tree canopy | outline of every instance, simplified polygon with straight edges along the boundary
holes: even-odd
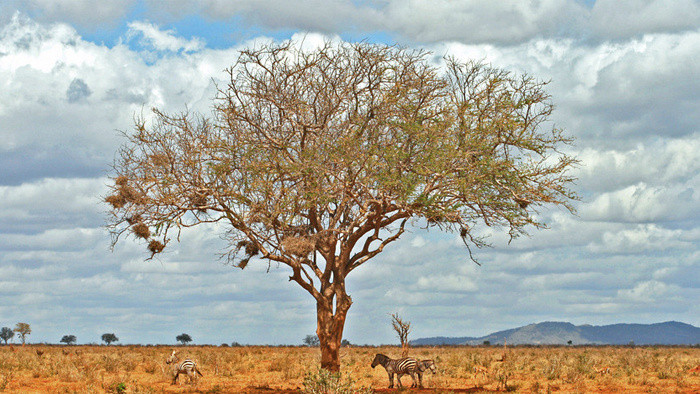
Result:
[[[176,336],[176,340],[182,344],[185,345],[190,342],[192,341],[192,339],[190,335],[185,333],[179,334],[181,335]]]
[[[307,335],[303,340],[304,345],[311,347],[315,347],[320,345],[320,341],[317,335]]]
[[[31,326],[27,323],[19,322],[14,329],[14,332],[18,334],[21,340],[23,345],[25,344],[26,338],[27,335],[31,334]]]
[[[11,328],[7,327],[2,327],[2,329],[0,329],[0,339],[4,340],[6,345],[8,341],[9,340],[14,337],[15,333]]]
[[[113,333],[106,333],[101,336],[102,341],[109,345],[113,342],[118,342],[119,340],[117,336]]]
[[[236,63],[227,70],[229,83],[219,88],[211,116],[190,113],[168,114],[154,108],[152,119],[138,118],[116,158],[114,184],[106,200],[112,207],[110,223],[114,245],[125,233],[145,240],[153,258],[186,228],[206,223],[224,223],[228,261],[244,269],[253,256],[290,267],[291,278],[317,300],[318,332],[322,349],[322,366],[335,365],[345,317],[352,301],[345,291],[345,277],[400,238],[410,220],[459,234],[467,247],[487,245],[478,234],[479,225],[505,227],[512,238],[526,233],[526,227],[545,227],[535,214],[542,205],[561,205],[573,211],[570,169],[577,161],[557,149],[571,140],[549,122],[553,107],[544,83],[526,75],[520,76],[484,64],[447,58],[440,66],[433,65],[428,52],[365,43],[327,44],[307,51],[294,44],[266,45],[242,51]],[[323,358],[335,351],[335,360]]]
[[[78,338],[74,335],[65,335],[61,338],[60,342],[69,345],[76,343],[77,339]]]

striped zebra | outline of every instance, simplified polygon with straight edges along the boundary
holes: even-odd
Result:
[[[407,373],[412,377],[415,387],[416,383],[416,375],[418,368],[418,363],[416,359],[409,357],[398,359],[392,359],[385,355],[377,353],[371,365],[373,369],[378,365],[382,365],[387,371],[390,382],[389,388],[393,388],[393,377],[395,373],[397,376],[398,387],[401,388],[402,386],[400,378]]]
[[[177,380],[180,374],[186,374],[189,378],[190,382],[196,381],[198,375],[203,377],[196,364],[196,362],[190,359],[186,359],[180,363],[175,349],[166,361],[166,364],[171,364],[171,370],[173,377],[172,385],[177,384]]]
[[[424,372],[429,369],[434,375],[436,372],[436,366],[433,360],[429,359],[430,360],[424,360],[418,361],[417,366],[417,370],[416,372],[418,376],[419,386],[417,386],[421,388],[423,387],[422,380],[423,371]]]

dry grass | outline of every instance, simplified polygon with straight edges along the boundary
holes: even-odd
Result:
[[[171,347],[105,346],[50,346],[34,345],[21,347],[0,346],[0,391],[12,393],[173,393],[190,392],[213,393],[248,392],[258,393],[295,392],[302,390],[305,375],[316,370],[321,358],[317,348],[286,347],[201,347],[191,346],[180,348],[179,354],[196,359],[204,375],[195,385],[183,378],[179,385],[171,386],[165,361]],[[439,388],[436,392],[467,392],[512,391],[529,393],[564,392],[700,392],[700,373],[689,371],[700,364],[700,347],[519,347],[509,348],[504,362],[496,361],[503,348],[473,347],[429,348],[411,348],[411,356],[421,359],[433,358],[438,366],[438,374],[424,374],[424,382],[428,388]],[[374,348],[352,347],[341,350],[342,372],[354,381],[357,388],[368,387],[383,392],[388,384],[387,375],[381,367],[371,368],[370,363],[375,353],[383,353],[396,358],[401,350],[397,347]],[[410,386],[411,377],[403,377],[404,386]],[[476,372],[485,368],[487,373]]]

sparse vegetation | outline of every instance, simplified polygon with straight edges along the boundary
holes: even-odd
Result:
[[[392,326],[398,337],[399,338],[402,350],[402,357],[407,357],[409,352],[409,345],[408,336],[410,332],[411,326],[410,322],[401,319],[397,313],[391,314]]]
[[[345,377],[340,373],[332,373],[324,369],[320,369],[308,372],[305,376],[304,381],[304,387],[303,394],[355,394],[372,392],[371,389],[363,387],[358,389],[354,388],[354,382],[352,379]]]
[[[438,368],[438,374],[423,375],[426,388],[438,388],[443,392],[466,390],[533,392],[697,392],[700,387],[700,374],[690,370],[698,366],[700,347],[590,347],[572,346],[550,347],[509,346],[509,357],[503,362],[494,361],[501,348],[476,346],[472,347],[413,347],[409,355],[421,359],[434,359]],[[139,346],[98,346],[78,345],[68,350],[65,346],[30,345],[23,347],[0,346],[0,391],[12,393],[39,392],[81,392],[104,393],[130,392],[151,393],[177,393],[192,392],[195,386],[186,380],[178,385],[171,385],[172,378],[164,362],[170,352],[171,347]],[[188,346],[186,357],[195,359],[204,376],[196,382],[196,391],[206,393],[243,392],[257,394],[283,391],[289,393],[317,392],[338,393],[369,393],[371,389],[384,389],[387,384],[385,371],[373,370],[370,365],[373,355],[379,352],[396,357],[400,355],[400,347],[350,347],[341,349],[342,375],[332,374],[325,370],[319,370],[320,349],[316,347],[273,347],[251,346],[228,347],[210,346]],[[407,388],[403,393],[413,392]]]

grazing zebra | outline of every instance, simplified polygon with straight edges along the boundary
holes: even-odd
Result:
[[[421,388],[423,387],[422,380],[422,375],[426,370],[430,370],[434,375],[436,372],[436,366],[433,360],[429,359],[430,360],[424,360],[418,361],[417,367],[417,371],[416,372],[418,376],[419,386],[417,386]]]
[[[171,364],[173,379],[172,384],[176,384],[178,378],[180,374],[185,374],[189,377],[190,381],[196,381],[198,375],[203,377],[202,373],[198,370],[196,363],[192,360],[186,359],[180,363],[175,350],[174,349],[170,357],[166,360],[166,364]]]
[[[401,388],[402,386],[400,378],[407,373],[412,377],[415,387],[416,383],[416,378],[415,376],[418,369],[418,363],[416,359],[409,357],[394,360],[382,354],[376,354],[376,355],[371,365],[373,369],[378,365],[382,365],[387,371],[390,382],[389,388],[393,388],[393,377],[395,373],[397,376],[398,387]]]

